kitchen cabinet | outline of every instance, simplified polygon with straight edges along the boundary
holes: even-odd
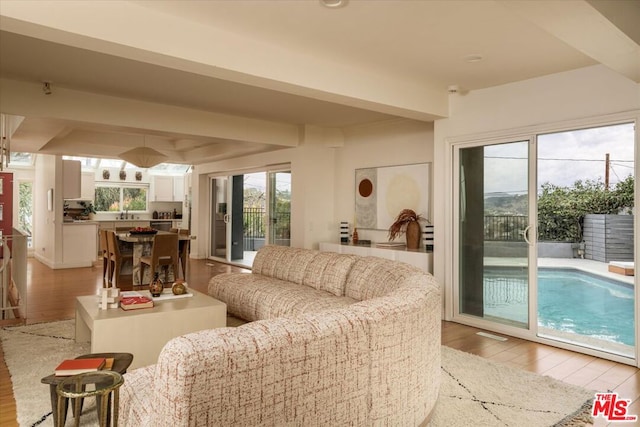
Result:
[[[184,177],[180,176],[153,176],[152,195],[149,201],[158,202],[181,202],[184,198]]]
[[[84,200],[89,200],[93,201],[95,197],[95,174],[92,172],[82,172],[81,177],[81,198]]]
[[[173,177],[169,176],[153,176],[153,193],[151,201],[161,202],[162,201],[173,201]]]
[[[185,191],[184,190],[184,177],[180,176],[175,176],[177,177],[173,177],[173,201],[180,202],[184,200]]]
[[[63,189],[62,194],[64,199],[77,199],[81,197],[81,162],[76,160],[62,160]]]

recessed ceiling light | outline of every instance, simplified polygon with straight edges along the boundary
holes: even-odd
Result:
[[[320,3],[324,6],[328,8],[337,8],[344,7],[347,3],[348,0],[319,0]]]
[[[483,56],[479,54],[470,54],[463,57],[464,61],[470,63],[474,63],[479,62],[483,60]]]

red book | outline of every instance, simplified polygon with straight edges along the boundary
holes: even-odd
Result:
[[[154,306],[153,300],[145,296],[132,296],[130,297],[123,297],[120,301],[120,305],[123,310],[131,310],[145,308],[150,308]]]
[[[88,358],[84,359],[66,359],[55,368],[55,376],[66,376],[75,375],[88,372],[93,372],[101,369],[105,365],[106,359],[104,358]]]

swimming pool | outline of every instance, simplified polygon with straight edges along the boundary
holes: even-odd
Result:
[[[539,268],[538,273],[538,323],[539,327],[571,334],[575,334],[629,346],[635,346],[634,315],[634,291],[632,285],[609,279],[571,268]],[[526,270],[493,267],[485,270],[484,280],[485,288],[485,314],[520,322],[526,323],[527,289],[525,274]]]

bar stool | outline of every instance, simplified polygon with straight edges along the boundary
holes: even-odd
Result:
[[[107,230],[107,240],[112,268],[109,275],[110,282],[116,287],[120,287],[119,283],[121,268],[125,261],[131,261],[133,264],[133,253],[126,252],[121,252],[115,231]]]
[[[165,233],[155,235],[150,256],[142,256],[140,259],[140,277],[143,278],[145,265],[149,265],[154,273],[158,267],[162,266],[165,270],[165,283],[168,283],[168,267],[171,266],[174,273],[174,278],[177,278],[178,274],[179,257],[178,252],[178,234],[174,233]]]

